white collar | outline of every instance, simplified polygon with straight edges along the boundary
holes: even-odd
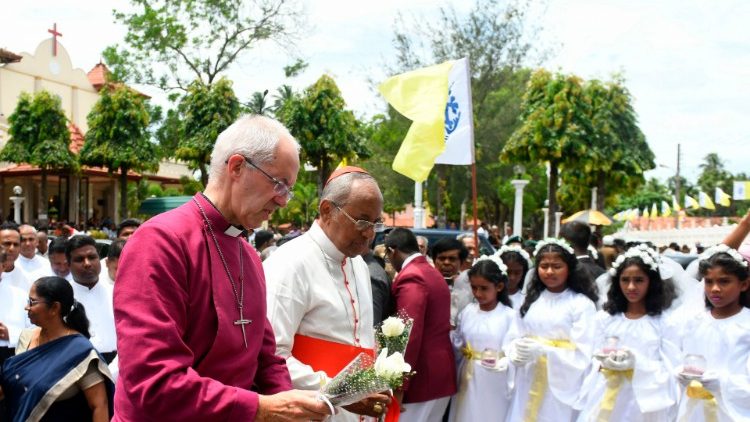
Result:
[[[339,251],[335,245],[326,234],[316,220],[307,232],[310,237],[320,248],[325,255],[340,265],[346,257],[341,251]]]
[[[420,256],[422,256],[422,254],[418,252],[416,252],[411,255],[407,257],[404,261],[402,265],[401,271],[403,271],[404,268],[416,258]]]
[[[36,257],[36,255],[35,255],[31,258],[27,258],[19,253],[18,259],[20,259],[26,262],[33,262]]]

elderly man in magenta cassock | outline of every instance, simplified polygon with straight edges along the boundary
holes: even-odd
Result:
[[[143,224],[128,241],[120,260],[114,296],[120,372],[116,388],[114,421],[218,421],[321,420],[328,411],[324,403],[317,401],[313,392],[293,391],[284,359],[275,355],[276,346],[271,326],[266,318],[265,281],[258,255],[246,241],[244,229],[256,227],[276,209],[286,205],[299,168],[299,146],[286,129],[274,120],[257,116],[241,118],[218,136],[211,157],[211,172],[205,192],[197,194],[183,206],[155,217]]]
[[[324,187],[319,205],[320,217],[305,234],[282,245],[264,263],[268,284],[268,315],[275,331],[278,354],[285,357],[295,388],[317,390],[323,381],[334,376],[361,352],[372,353],[374,348],[374,337],[371,283],[367,265],[360,255],[367,253],[377,227],[381,226],[382,196],[376,181],[361,169],[354,167],[345,167],[334,172]],[[351,414],[378,416],[386,411],[391,398],[378,393],[344,409],[333,419],[337,421],[359,420],[358,416]]]

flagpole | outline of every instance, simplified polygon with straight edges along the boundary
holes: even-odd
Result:
[[[413,219],[413,228],[418,229],[425,228],[423,227],[424,217],[424,210],[422,206],[423,189],[422,182],[415,182],[414,206]]]
[[[477,195],[476,172],[476,165],[473,161],[471,165],[472,181],[472,196],[473,218],[473,224],[474,244],[476,251],[479,256],[478,228],[477,221]]]

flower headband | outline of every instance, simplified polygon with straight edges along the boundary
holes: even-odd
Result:
[[[719,253],[724,253],[728,255],[742,266],[748,269],[748,263],[738,251],[732,248],[725,244],[719,244],[705,250],[700,256],[700,260],[708,260],[713,256]]]
[[[572,255],[575,255],[574,251],[568,242],[562,239],[554,238],[547,238],[537,243],[534,253],[534,256],[536,256],[542,248],[551,244],[556,245],[565,250]]]
[[[594,260],[597,260],[598,258],[598,251],[591,245],[590,244],[587,248],[587,250],[592,256]]]
[[[613,277],[616,275],[616,271],[625,260],[629,258],[638,258],[646,265],[654,271],[659,271],[659,267],[660,259],[656,251],[643,244],[632,247],[618,257],[612,265],[608,273]]]
[[[530,256],[527,251],[519,246],[515,245],[510,246],[504,245],[494,254],[498,257],[501,257],[504,253],[509,252],[514,252],[520,254],[522,258],[526,260],[529,268],[533,267],[533,263]]]
[[[477,265],[480,261],[489,260],[495,263],[499,268],[502,274],[506,276],[507,278],[507,267],[504,263],[499,257],[498,255],[493,255],[489,256],[487,255],[483,255],[477,259],[474,263],[473,266]]]

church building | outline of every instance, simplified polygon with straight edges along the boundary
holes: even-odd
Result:
[[[57,25],[49,31],[53,36],[41,42],[33,54],[12,52],[0,48],[0,148],[4,147],[9,137],[9,116],[14,112],[19,97],[24,91],[31,94],[44,90],[60,97],[70,132],[70,150],[78,154],[84,143],[84,137],[88,129],[87,116],[99,98],[99,90],[104,87],[107,68],[103,63],[96,64],[89,72],[73,67],[70,56],[58,39]],[[83,223],[91,219],[100,221],[107,217],[119,222],[124,217],[119,215],[119,170],[110,174],[106,168],[83,166],[79,174],[67,172],[48,172],[48,198],[41,198],[41,169],[26,163],[0,163],[0,219],[5,220],[13,216],[14,208],[11,198],[15,186],[21,186],[23,201],[21,218],[23,222],[36,223],[44,220]],[[128,179],[135,182],[143,178],[169,186],[179,186],[179,177],[192,175],[184,163],[173,161],[161,162],[157,174],[143,174],[129,172]],[[48,215],[39,214],[41,201],[48,201]]]

